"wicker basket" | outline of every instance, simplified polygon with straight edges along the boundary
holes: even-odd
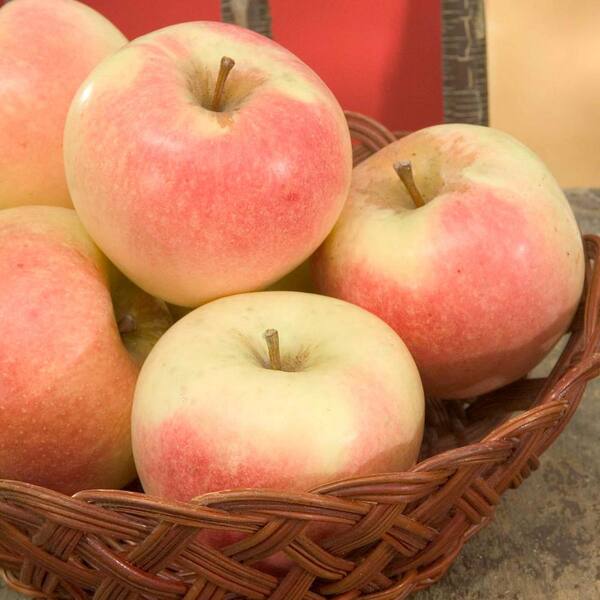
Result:
[[[429,402],[423,459],[410,472],[375,475],[327,484],[307,494],[248,490],[209,494],[189,503],[170,502],[127,491],[83,491],[71,497],[23,483],[0,480],[0,573],[9,586],[34,598],[235,600],[240,598],[282,600],[398,600],[430,585],[443,575],[468,539],[491,520],[501,496],[508,488],[516,488],[539,464],[538,459],[565,427],[579,404],[587,382],[600,372],[598,311],[600,302],[599,236],[585,236],[587,259],[585,295],[563,352],[548,378],[523,380],[469,403]],[[355,161],[359,161],[397,137],[372,120],[348,112],[349,125],[356,141]],[[196,533],[204,529],[242,532],[246,537],[220,551],[200,542]],[[279,577],[259,569],[256,563],[283,550],[295,565]],[[317,543],[306,534],[306,528],[313,523],[337,523],[336,533]]]

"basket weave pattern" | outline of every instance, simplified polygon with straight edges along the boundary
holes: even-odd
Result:
[[[375,475],[327,484],[306,494],[249,490],[209,494],[189,503],[170,502],[127,491],[83,491],[71,497],[23,483],[0,480],[0,574],[9,586],[31,597],[111,600],[158,599],[210,600],[264,599],[279,600],[399,600],[434,583],[445,573],[467,539],[492,520],[495,508],[505,490],[517,487],[540,464],[538,459],[568,423],[579,403],[587,382],[600,373],[600,270],[597,266],[600,237],[586,236],[586,290],[567,344],[548,378],[524,380],[469,403],[429,401],[423,459],[409,472]],[[371,120],[354,113],[346,114],[355,141],[355,163],[398,137]],[[220,530],[246,534],[243,539],[218,551],[198,539],[200,530]],[[257,562],[283,551],[295,566],[279,578],[257,568]],[[307,526],[317,523],[336,524],[335,532],[317,542],[307,535]]]

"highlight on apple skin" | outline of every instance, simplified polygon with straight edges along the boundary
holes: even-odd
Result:
[[[135,475],[130,438],[130,412],[139,366],[152,346],[171,323],[166,306],[135,287],[114,270],[86,233],[73,210],[61,207],[21,206],[0,211],[0,412],[0,478],[19,480],[47,487],[70,494],[83,489],[124,487]]]
[[[153,495],[185,501],[206,492],[249,487],[302,491],[333,480],[355,475],[401,471],[412,466],[417,460],[423,432],[424,406],[422,385],[414,361],[399,336],[379,318],[351,304],[328,297],[297,292],[274,291],[242,294],[213,301],[187,314],[161,338],[144,363],[136,386],[132,417],[132,440],[136,466],[145,491]]]
[[[83,223],[105,254],[141,288],[173,304],[192,307],[224,295],[261,289],[283,277],[311,255],[330,232],[346,200],[352,169],[351,144],[345,117],[336,99],[316,74],[291,53],[270,40],[248,30],[221,23],[198,22],[172,26],[138,38],[97,67],[78,92],[71,107],[65,130],[65,163],[70,192]]]
[[[380,316],[398,332],[415,358],[427,393],[435,397],[464,398],[493,390],[526,375],[547,353],[567,329],[578,305],[584,280],[584,257],[580,232],[565,195],[542,162],[531,151],[506,133],[481,126],[450,124],[420,130],[384,148],[355,168],[348,202],[334,230],[313,259],[317,290],[354,303]],[[409,162],[415,177],[411,183]]]
[[[79,86],[100,61],[127,43],[127,39],[108,20],[85,4],[71,0],[13,0],[0,7],[0,208],[34,204],[72,206],[65,178],[62,147],[64,126],[69,106]]]

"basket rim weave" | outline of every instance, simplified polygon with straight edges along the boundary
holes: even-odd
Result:
[[[377,474],[328,483],[303,494],[253,489],[209,493],[189,503],[163,500],[135,492],[118,490],[87,490],[71,497],[23,482],[0,480],[0,575],[10,587],[32,597],[118,600],[140,598],[231,600],[243,598],[281,600],[398,600],[434,583],[444,574],[468,539],[492,520],[496,506],[505,490],[518,487],[539,465],[539,458],[566,426],[579,404],[587,382],[600,374],[600,266],[600,236],[583,236],[586,253],[586,284],[581,307],[573,322],[570,338],[550,374],[544,379],[525,379],[479,399],[466,408],[459,403],[431,403],[428,407],[429,431],[446,433],[427,440],[430,449],[442,449],[405,472]],[[357,113],[345,112],[354,141],[354,164],[404,134],[391,132],[377,122]],[[243,533],[247,537],[219,550],[197,539],[198,530],[218,530]],[[261,561],[282,551],[294,565],[279,576],[260,568]],[[317,542],[305,533],[308,526],[315,523],[340,525],[341,530]]]

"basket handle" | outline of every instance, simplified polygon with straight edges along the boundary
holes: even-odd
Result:
[[[374,119],[360,113],[351,111],[345,111],[345,115],[353,142],[353,164],[355,166],[371,155],[387,145],[408,134],[410,132],[404,131],[399,131],[393,132]]]

